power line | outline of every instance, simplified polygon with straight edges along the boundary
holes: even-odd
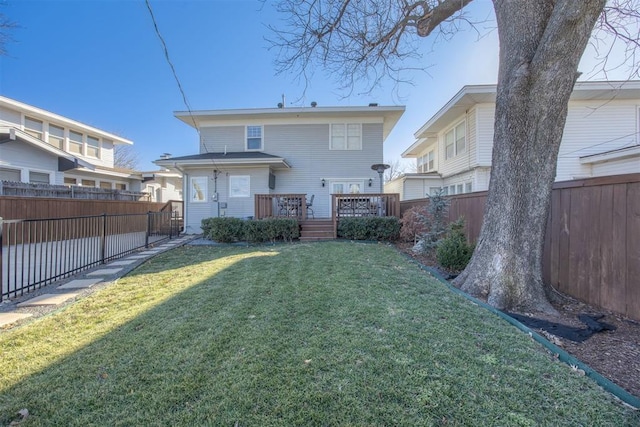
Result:
[[[637,131],[629,134],[625,135],[598,143],[585,147],[580,148],[570,152],[560,155],[561,158],[570,157],[570,155],[575,153],[581,151],[587,150],[598,146],[617,141],[626,138],[631,137],[637,135]],[[636,145],[636,142],[631,142],[624,145],[618,149]]]
[[[151,7],[149,0],[145,0],[146,5],[151,17],[156,34],[161,42],[165,58],[171,70],[177,85],[194,126],[198,134],[199,143],[204,149],[208,153],[207,147],[202,140],[202,137],[186,95],[174,66],[170,58],[167,46],[164,39],[161,34]]]

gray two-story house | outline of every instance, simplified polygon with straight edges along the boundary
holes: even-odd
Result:
[[[404,106],[379,106],[373,104],[363,107],[323,107],[279,108],[174,112],[175,116],[197,130],[199,137],[199,154],[158,160],[155,164],[181,172],[184,178],[185,224],[187,233],[200,233],[201,219],[220,216],[243,217],[260,217],[280,214],[287,206],[275,205],[276,199],[268,199],[267,203],[274,203],[265,210],[259,207],[260,196],[279,195],[300,200],[302,205],[308,206],[314,218],[331,218],[333,195],[361,193],[369,194],[380,193],[380,175],[370,167],[383,162],[383,144],[403,113]]]

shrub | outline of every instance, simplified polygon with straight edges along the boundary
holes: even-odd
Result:
[[[414,251],[423,253],[430,252],[435,249],[439,240],[446,234],[447,230],[446,222],[450,201],[445,198],[442,188],[435,195],[429,196],[429,203],[426,208],[427,215],[420,217],[425,224],[427,231],[420,235],[417,243],[414,247]]]
[[[244,230],[244,221],[238,218],[228,217],[219,217],[215,218],[211,218],[203,219],[201,227],[205,238],[223,243],[229,243],[241,240],[244,240],[245,231]]]
[[[464,219],[461,218],[450,224],[447,236],[439,241],[436,248],[436,259],[441,266],[449,270],[456,271],[462,271],[467,265],[472,255],[474,249],[474,245],[470,245],[467,241],[464,231]]]
[[[401,224],[400,239],[406,242],[412,241],[415,245],[417,243],[419,236],[427,232],[427,221],[424,220],[428,217],[427,206],[414,206],[403,213],[402,218],[400,221]]]
[[[202,220],[202,226],[204,237],[221,243],[230,243],[238,241],[247,241],[255,243],[268,242],[266,241],[274,242],[279,240],[290,241],[299,237],[299,226],[297,220],[285,218],[270,218],[258,220],[243,220],[238,218],[226,217],[210,218]]]
[[[398,239],[401,227],[400,220],[396,217],[348,217],[340,219],[337,232],[338,237],[355,240],[392,241]]]

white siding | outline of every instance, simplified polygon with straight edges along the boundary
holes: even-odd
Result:
[[[21,169],[22,182],[29,182],[29,171],[48,173],[50,174],[50,184],[63,184],[63,174],[58,171],[58,157],[29,145],[16,142],[8,142],[0,145],[0,166],[10,167],[14,169]]]
[[[617,149],[637,143],[637,103],[630,101],[618,101],[614,100],[606,103],[580,102],[570,102],[568,114],[558,158],[556,181],[562,181],[592,176],[591,165],[580,164],[579,157]]]
[[[491,166],[492,162],[492,152],[494,131],[495,109],[495,104],[478,104],[475,109],[476,125],[476,138],[477,166]]]
[[[640,173],[640,157],[629,158],[620,160],[616,160],[595,164],[592,165],[592,176],[596,177],[601,176],[617,175],[621,174],[636,173]]]
[[[442,187],[442,180],[438,178],[425,178],[421,179],[417,178],[410,178],[405,181],[404,186],[404,197],[401,197],[401,200],[421,199],[427,197],[430,193],[430,187]]]
[[[487,167],[483,167],[481,168],[476,168],[474,171],[474,175],[472,191],[474,192],[479,191],[487,191],[489,186],[491,168]]]
[[[397,178],[384,184],[384,193],[396,193],[400,194],[400,200],[405,200],[404,195],[404,178]]]
[[[12,110],[2,107],[0,107],[0,123],[6,125],[16,126],[17,127],[21,126],[21,116],[20,112]]]
[[[465,115],[463,115],[451,122],[451,126],[447,127],[443,132],[439,133],[439,167],[438,172],[444,177],[451,176],[468,169],[472,166],[472,157],[474,165],[476,155],[471,153],[469,142],[469,122],[467,119],[465,128],[466,142],[466,148],[464,152],[456,155],[450,159],[446,159],[445,135],[453,127],[459,125],[462,120],[465,120]]]
[[[464,191],[464,184],[469,183],[467,182],[472,182],[472,191],[479,191],[475,187],[475,171],[471,170],[457,175],[446,178],[443,181],[443,186],[448,187],[454,185],[457,187],[459,184],[463,184],[463,193]],[[460,192],[456,190],[455,194],[460,194]],[[448,194],[453,194],[450,190]]]
[[[467,145],[469,160],[469,167],[473,167],[477,166],[478,162],[477,147],[477,120],[476,109],[474,106],[467,114],[467,126],[466,124],[467,132]]]

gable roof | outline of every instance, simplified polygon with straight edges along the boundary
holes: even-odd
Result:
[[[414,134],[416,141],[402,153],[402,157],[414,157],[430,143],[430,139],[434,138],[457,118],[475,105],[483,103],[495,103],[497,85],[466,85],[425,123]],[[592,100],[605,101],[613,99],[640,99],[640,81],[594,81],[576,82],[570,99],[571,101]]]
[[[301,124],[311,120],[317,120],[321,119],[331,121],[366,119],[371,120],[378,120],[383,123],[383,141],[387,137],[405,111],[405,106],[382,106],[373,105],[369,106],[323,107],[262,108],[250,109],[235,109],[187,111],[174,111],[175,117],[195,128],[245,122],[249,124],[255,124],[272,122],[296,124]]]

